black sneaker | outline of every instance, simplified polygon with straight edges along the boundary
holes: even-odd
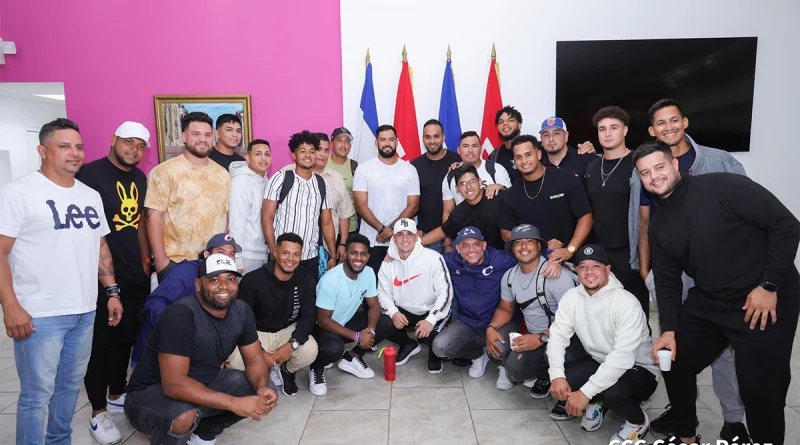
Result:
[[[283,380],[282,391],[285,395],[290,396],[296,395],[299,389],[296,383],[295,378],[296,377],[294,373],[289,373],[285,368],[285,364],[280,366],[280,370],[281,376]]]
[[[650,424],[650,429],[655,432],[662,434],[671,435],[674,431],[674,414],[671,409],[671,405],[667,405],[667,410],[660,416],[656,419],[652,420]],[[696,417],[695,427],[699,426],[699,422]]]
[[[751,441],[748,430],[742,422],[725,422],[720,432],[720,438],[730,443],[750,443]]]
[[[573,418],[573,416],[567,413],[566,408],[566,401],[558,401],[554,407],[551,411],[550,415],[551,419],[558,421],[564,421],[569,420]]]
[[[410,358],[418,354],[422,349],[419,344],[416,340],[411,340],[411,342],[401,347],[399,351],[397,351],[397,366],[401,366],[406,364]]]
[[[472,365],[472,360],[468,359],[467,359],[455,358],[457,359],[452,359],[451,361],[455,366],[460,367],[468,367]]]
[[[442,372],[443,368],[442,364],[442,360],[431,351],[429,351],[427,369],[430,374],[438,374]]]
[[[543,399],[547,398],[549,394],[550,384],[550,380],[537,379],[530,391],[530,396],[536,399]]]

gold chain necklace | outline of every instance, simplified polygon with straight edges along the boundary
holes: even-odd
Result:
[[[531,197],[528,193],[527,191],[526,182],[524,178],[522,178],[523,180],[523,186],[526,196],[531,200],[535,200],[539,195],[541,193],[545,178],[546,172],[546,168],[541,178],[542,180],[539,189],[535,196]]]

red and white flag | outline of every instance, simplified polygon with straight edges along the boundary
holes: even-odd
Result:
[[[498,111],[503,108],[499,80],[499,66],[496,61],[496,55],[494,45],[493,46],[491,63],[488,76],[486,92],[480,138],[483,149],[482,156],[486,160],[494,149],[502,144],[502,140],[500,139],[495,121],[495,116]]]
[[[410,162],[421,154],[420,140],[417,123],[415,106],[409,65],[406,56],[407,54],[404,46],[403,51],[403,57],[402,68],[397,92],[396,105],[394,117],[394,126],[397,130],[398,146],[397,153],[400,158]]]

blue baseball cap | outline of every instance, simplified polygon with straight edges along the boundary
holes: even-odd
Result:
[[[564,120],[558,117],[549,117],[542,122],[540,132],[541,133],[547,129],[552,128],[557,128],[563,130],[564,132],[568,131]]]
[[[211,251],[212,249],[226,245],[232,245],[237,253],[242,251],[241,246],[237,244],[233,237],[227,233],[220,233],[215,235],[208,241],[206,250]]]
[[[484,238],[481,231],[477,228],[473,226],[467,226],[458,232],[456,239],[454,241],[455,244],[458,244],[466,239],[473,238],[477,239],[484,242]]]

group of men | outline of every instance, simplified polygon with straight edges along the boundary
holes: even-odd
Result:
[[[244,158],[235,152],[242,144],[241,120],[235,115],[221,115],[215,123],[205,113],[188,113],[180,120],[185,152],[155,167],[147,177],[136,166],[151,143],[146,127],[125,121],[111,138],[109,156],[85,165],[79,126],[63,118],[44,125],[40,133],[41,169],[7,186],[0,198],[0,293],[7,333],[13,338],[21,389],[17,419],[17,444],[41,443],[45,409],[50,409],[46,441],[67,440],[81,382],[93,406],[89,428],[96,441],[109,445],[122,439],[111,415],[122,413],[154,443],[204,445],[242,418],[262,419],[277,405],[277,387],[287,396],[297,395],[296,371],[309,367],[309,390],[318,397],[327,394],[325,371],[332,366],[361,379],[376,376],[362,357],[385,339],[398,345],[397,365],[405,365],[427,345],[427,372],[441,373],[444,359],[468,368],[469,377],[481,378],[492,360],[499,368],[496,388],[506,390],[523,383],[535,399],[556,398],[550,417],[561,422],[578,416],[585,431],[597,431],[610,408],[626,420],[611,440],[639,440],[650,428],[686,443],[696,442],[696,375],[710,364],[725,423],[719,436],[727,440],[784,443],[783,407],[790,379],[789,359],[800,307],[800,279],[793,263],[800,238],[800,223],[771,193],[745,177],[742,165],[726,152],[696,144],[685,132],[689,122],[678,103],[667,98],[654,104],[649,111],[651,140],[632,152],[624,143],[630,117],[617,106],[602,107],[593,118],[603,154],[587,142],[570,149],[565,121],[555,116],[543,120],[538,137],[521,134],[522,114],[508,105],[496,113],[497,132],[504,142],[485,159],[477,132],[462,133],[457,152],[445,149],[444,127],[434,118],[422,126],[426,153],[409,163],[397,157],[397,132],[389,124],[377,128],[376,157],[359,164],[348,158],[353,136],[342,126],[329,135],[302,131],[289,139],[293,162],[268,179],[272,146],[261,138],[247,144]],[[660,378],[657,351],[672,351],[672,370],[663,373],[672,408],[651,422],[641,405],[654,393]],[[661,334],[653,343],[648,322],[650,297],[657,301]],[[58,265],[42,274],[41,265],[49,261]],[[128,359],[135,370],[127,382]]]

